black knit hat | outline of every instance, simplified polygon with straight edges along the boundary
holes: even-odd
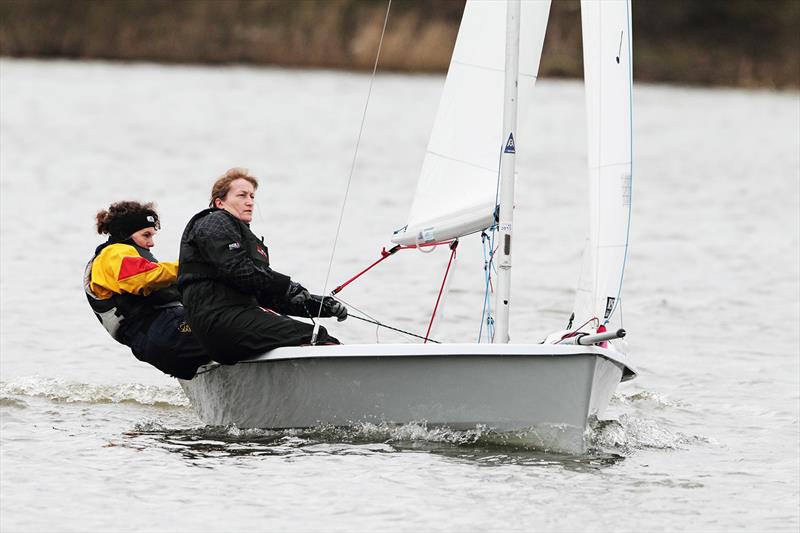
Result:
[[[146,210],[130,213],[113,218],[108,225],[109,232],[112,239],[121,241],[129,238],[138,231],[149,227],[153,227],[157,230],[161,228],[158,216],[156,212],[147,208]]]

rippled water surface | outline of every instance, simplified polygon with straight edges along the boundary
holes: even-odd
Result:
[[[2,318],[0,325],[0,530],[5,531],[387,530],[480,531],[799,530],[800,454],[800,100],[798,94],[637,86],[635,90],[634,227],[623,309],[629,349],[641,377],[620,386],[609,409],[612,418],[593,427],[591,453],[578,458],[500,445],[480,431],[453,432],[417,424],[277,432],[203,427],[176,382],[139,362],[108,338],[88,309],[80,285],[81,270],[100,238],[93,234],[93,213],[113,200],[156,200],[164,225],[153,252],[161,259],[176,260],[180,233],[189,216],[204,207],[211,180],[230,166],[246,166],[263,179],[253,229],[267,238],[275,267],[322,293],[369,78],[359,74],[231,67],[215,68],[1,60],[0,65],[0,291]],[[571,307],[585,223],[585,131],[582,84],[541,80],[534,107],[521,112],[512,341],[534,343],[565,324]],[[336,285],[377,258],[392,230],[404,224],[443,81],[439,76],[380,75],[376,82],[329,283]],[[391,258],[341,294],[352,305],[400,328],[424,332],[448,256],[444,250],[425,255],[408,251]],[[477,338],[482,298],[482,265],[480,243],[464,239],[437,339],[468,342]],[[329,326],[345,342],[406,341],[401,336],[351,320]]]

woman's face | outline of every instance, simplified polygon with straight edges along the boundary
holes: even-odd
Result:
[[[246,223],[252,222],[254,203],[254,187],[248,180],[240,178],[231,182],[227,195],[224,199],[215,199],[215,207],[226,210],[238,219]]]
[[[154,237],[157,230],[153,227],[149,227],[140,230],[134,233],[131,237],[135,244],[139,246],[148,250],[154,246]]]

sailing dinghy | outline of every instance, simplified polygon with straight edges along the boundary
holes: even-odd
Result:
[[[408,223],[391,238],[398,245],[419,246],[491,231],[498,247],[492,259],[497,267],[495,316],[486,317],[492,343],[460,344],[370,344],[279,348],[232,366],[207,365],[193,380],[180,382],[201,420],[206,424],[273,429],[413,423],[462,430],[479,429],[507,437],[507,442],[579,454],[587,448],[587,430],[593,419],[602,417],[618,384],[637,375],[616,340],[626,335],[619,322],[622,282],[627,254],[631,204],[631,91],[632,85],[630,0],[581,1],[588,133],[590,222],[574,310],[575,327],[551,334],[540,344],[509,344],[508,319],[512,295],[510,289],[518,96],[529,98],[536,78],[551,2],[489,1],[469,0],[466,5]]]

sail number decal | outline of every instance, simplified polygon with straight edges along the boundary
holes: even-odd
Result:
[[[616,299],[613,297],[608,296],[610,297],[607,297],[606,306],[604,316],[605,319],[608,319],[614,307],[614,304]]]

